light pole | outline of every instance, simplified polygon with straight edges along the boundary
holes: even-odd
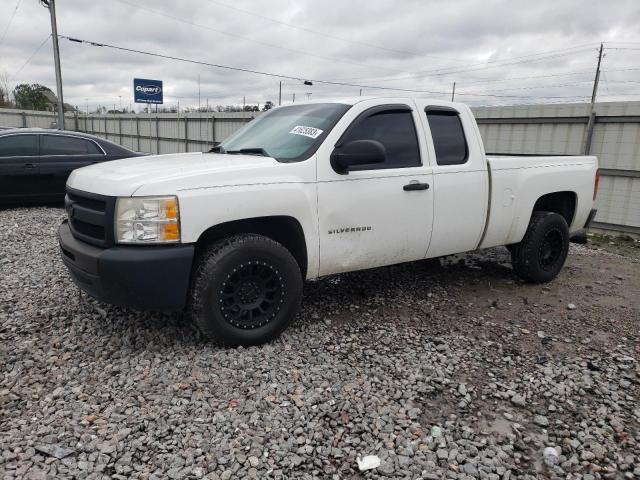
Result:
[[[122,111],[122,96],[119,96],[119,107],[121,113]]]
[[[64,105],[62,84],[59,49],[55,8],[55,0],[40,0],[42,5],[49,10],[51,22],[53,51],[54,55],[54,65],[55,71],[58,102],[58,108],[57,115],[58,119],[57,124],[58,129],[64,130],[65,126],[64,121]]]

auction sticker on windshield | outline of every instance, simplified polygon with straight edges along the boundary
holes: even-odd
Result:
[[[302,126],[296,126],[288,133],[305,136],[310,138],[315,139],[320,136],[323,132],[323,130],[314,127]]]

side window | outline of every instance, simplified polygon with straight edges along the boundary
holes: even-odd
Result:
[[[38,156],[37,140],[35,135],[13,135],[11,136],[6,136],[0,137],[0,157],[19,156]]]
[[[386,159],[384,163],[356,168],[354,170],[385,168],[396,168],[417,166],[421,165],[417,134],[411,111],[407,110],[384,110],[372,114],[364,119],[356,120],[357,123],[353,125],[340,142],[342,144],[357,140],[376,140],[383,144],[386,150]]]
[[[454,165],[467,163],[468,155],[468,148],[462,124],[458,112],[451,110],[432,110],[427,109],[426,113],[435,149],[436,159],[438,165]]]
[[[98,154],[102,154],[98,147],[92,141],[80,138],[57,135],[43,135],[41,139],[41,155],[77,155]]]

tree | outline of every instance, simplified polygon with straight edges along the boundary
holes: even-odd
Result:
[[[267,111],[274,107],[275,105],[272,101],[268,100],[264,105],[262,109],[263,111]]]
[[[51,90],[42,85],[34,83],[35,84],[21,84],[16,86],[13,92],[17,108],[37,110],[46,110],[47,104],[47,99],[44,92]]]
[[[8,76],[5,71],[0,74],[0,107],[9,108],[13,106],[10,100],[10,91],[8,85],[9,81],[8,80]]]

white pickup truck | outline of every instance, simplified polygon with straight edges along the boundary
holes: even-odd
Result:
[[[587,227],[595,212],[592,208],[598,184],[597,159],[591,156],[486,156],[472,112],[463,104],[422,99],[357,97],[348,99],[302,103],[273,109],[255,119],[210,152],[152,156],[108,162],[75,170],[68,180],[66,203],[68,218],[59,228],[60,253],[76,284],[96,298],[112,304],[150,310],[187,310],[204,333],[227,344],[259,344],[280,335],[297,313],[301,300],[303,281],[337,273],[425,259],[502,245],[509,247],[515,273],[530,283],[553,280],[565,263],[570,238]]]

